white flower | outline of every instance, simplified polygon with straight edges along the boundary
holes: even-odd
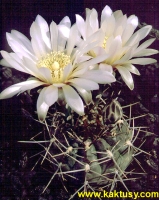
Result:
[[[152,44],[155,39],[150,39],[141,44],[140,41],[146,37],[150,31],[152,27],[148,25],[142,28],[134,33],[135,30],[138,25],[138,19],[134,14],[127,18],[127,16],[123,14],[121,10],[119,10],[113,13],[109,6],[105,6],[102,12],[100,26],[99,24],[97,11],[95,9],[89,10],[91,9],[86,9],[86,21],[80,16],[76,14],[76,22],[78,29],[82,36],[84,41],[91,40],[95,41],[96,39],[101,38],[96,48],[88,52],[89,56],[96,57],[104,53],[108,55],[106,59],[101,63],[99,63],[99,69],[110,69],[112,66],[114,71],[117,69],[121,75],[121,76],[129,88],[132,89],[134,88],[134,85],[131,73],[135,74],[140,75],[139,71],[137,69],[134,65],[135,64],[143,65],[153,63],[157,60],[150,58],[140,58],[158,53],[158,51],[153,49],[148,49],[147,47]]]
[[[88,67],[101,61],[104,58],[94,59],[90,59],[90,57],[84,55],[87,51],[93,48],[95,44],[89,43],[82,43],[85,45],[80,48],[75,48],[77,43],[79,43],[80,39],[76,25],[71,27],[70,21],[68,17],[65,17],[58,26],[53,20],[49,27],[46,21],[42,17],[38,15],[32,25],[30,29],[31,41],[18,31],[12,30],[11,33],[7,33],[7,40],[14,53],[10,53],[3,51],[1,51],[3,58],[0,65],[8,66],[25,73],[32,75],[32,77],[25,81],[11,86],[4,90],[0,95],[0,99],[10,98],[15,95],[39,86],[44,86],[40,93],[37,102],[37,111],[40,120],[44,120],[47,114],[48,108],[57,101],[64,101],[76,112],[82,116],[84,113],[84,107],[82,99],[79,97],[81,96],[87,104],[91,102],[92,98],[90,91],[98,89],[99,87],[98,83],[110,83],[116,80],[109,71],[101,74],[101,70],[90,71]]]

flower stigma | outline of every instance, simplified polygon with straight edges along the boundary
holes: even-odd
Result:
[[[63,78],[63,71],[66,66],[71,62],[70,58],[71,57],[62,52],[58,51],[56,52],[52,52],[43,57],[39,60],[38,59],[37,66],[38,68],[43,67],[44,67],[48,68],[51,72],[51,73],[53,80],[54,83],[58,83],[62,82]]]

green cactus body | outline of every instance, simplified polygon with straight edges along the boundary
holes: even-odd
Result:
[[[119,103],[114,99],[102,112],[95,112],[97,113],[91,117],[94,119],[90,119],[90,115],[86,115],[80,119],[78,119],[79,123],[79,126],[75,127],[68,125],[68,128],[66,128],[66,122],[63,121],[64,126],[60,124],[59,128],[55,128],[51,127],[51,137],[54,138],[54,142],[50,145],[47,146],[47,155],[50,161],[56,164],[52,166],[56,169],[61,163],[61,172],[58,172],[59,175],[64,176],[69,180],[73,178],[77,179],[76,183],[81,184],[87,181],[94,189],[98,189],[103,186],[110,186],[113,184],[115,175],[118,174],[119,177],[126,177],[125,172],[126,169],[133,160],[133,149],[128,147],[127,141],[131,141],[132,137],[132,130],[124,119],[122,109]],[[90,124],[92,120],[97,121],[94,130]],[[98,119],[102,116],[102,120]],[[81,127],[85,127],[83,131]],[[78,130],[78,134],[74,131]],[[91,111],[87,112],[91,114]],[[117,182],[119,179],[117,176]]]

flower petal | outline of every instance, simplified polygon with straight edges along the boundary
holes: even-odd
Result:
[[[59,24],[67,26],[69,29],[71,25],[71,22],[68,16],[65,16],[60,22]]]
[[[59,29],[58,36],[58,51],[64,51],[65,49],[66,42],[69,37],[70,29],[67,27],[63,25],[58,25],[58,31]]]
[[[135,50],[138,45],[138,43],[136,43],[136,44],[129,49],[129,51],[127,48],[126,52],[127,51],[124,56],[120,59],[119,59],[113,63],[115,65],[117,64],[120,65],[118,64],[122,65],[122,64],[127,62],[127,61],[133,57],[133,54]]]
[[[115,53],[116,55],[117,53],[122,47],[122,43],[121,36],[118,36],[113,39],[115,40],[113,40],[111,45],[109,51],[110,56],[115,57]]]
[[[86,39],[85,27],[85,23],[84,20],[80,15],[76,14],[76,23],[79,31],[83,38],[84,39]]]
[[[152,28],[152,26],[148,25],[140,29],[132,35],[132,36],[128,41],[126,44],[127,45],[131,45],[134,39],[136,40],[136,43],[140,41],[146,37]],[[137,39],[138,40],[135,39],[136,37]]]
[[[82,101],[80,97],[77,93],[71,86],[66,85],[62,87],[66,101],[69,106],[77,113],[80,115],[84,115],[84,106]]]
[[[103,63],[99,65],[99,69],[107,71],[111,73],[113,73],[113,69],[111,65],[105,64]]]
[[[134,31],[134,26],[132,24],[128,24],[125,28],[122,34],[122,44],[125,45],[128,40],[129,40],[132,35]]]
[[[35,22],[33,22],[30,29],[30,34],[32,38],[31,42],[32,44],[33,49],[36,56],[39,58],[42,56],[44,56],[49,52],[47,47],[42,37],[41,31],[39,25]]]
[[[73,69],[73,65],[70,64],[66,66],[63,71],[63,78],[64,76],[63,81],[65,82],[67,78],[68,78],[71,73]]]
[[[89,105],[92,101],[92,95],[91,91],[87,91],[84,89],[75,84],[72,83],[71,85],[76,88],[76,89],[87,105]]]
[[[92,11],[90,15],[90,24],[94,32],[96,32],[99,28],[98,15],[96,10],[94,9],[92,9]]]
[[[69,82],[73,83],[86,90],[95,90],[99,89],[99,85],[95,82],[90,80],[88,80],[81,78],[75,78],[68,81]]]
[[[115,19],[119,19],[119,18],[123,17],[123,12],[120,10],[116,10],[118,11],[113,12],[113,17],[114,15]]]
[[[93,58],[88,61],[85,62],[80,65],[80,67],[84,67],[85,66],[89,67],[96,64],[101,62],[107,59],[109,55],[105,54],[103,54],[98,56],[94,58]]]
[[[7,67],[12,67],[10,68],[14,67],[10,64],[4,59],[3,59],[1,60],[0,61],[0,65]]]
[[[98,46],[94,48],[93,49],[92,51],[90,51],[93,57],[96,57],[102,55],[103,54],[103,55],[106,54],[105,49],[103,47],[100,47],[100,46],[98,47]],[[93,54],[92,54],[93,51]],[[93,55],[94,55],[94,56]]]
[[[137,59],[133,59],[129,61],[130,63],[135,64],[145,65],[154,63],[158,62],[154,59],[150,58],[135,58]]]
[[[23,62],[25,66],[26,71],[30,74],[42,80],[43,82],[45,80],[46,81],[45,77],[43,75],[39,70],[36,65],[33,61],[25,57],[23,58]]]
[[[41,67],[38,69],[40,72],[44,77],[46,81],[46,82],[51,84],[53,81],[50,70],[49,69],[44,67]]]
[[[69,38],[70,30],[67,26],[63,25],[58,25],[58,29],[63,36],[63,37],[68,38]]]
[[[50,25],[51,40],[51,44],[52,48],[53,51],[57,51],[57,49],[58,43],[57,45],[58,39],[58,28],[55,22],[53,20]]]
[[[30,52],[33,56],[33,51],[30,40],[24,35],[18,31],[16,30],[12,30],[11,33],[12,35],[19,39],[24,46],[25,47],[27,48],[28,52]]]
[[[129,18],[128,16],[127,23],[133,25],[135,31],[136,27],[137,29],[138,23],[138,17],[134,15],[131,15]]]
[[[116,25],[115,19],[113,15],[109,16],[111,17],[105,19],[101,25],[101,28],[104,32],[106,37],[108,37],[112,36]]]
[[[101,24],[102,24],[104,20],[108,18],[112,15],[112,11],[110,7],[106,5],[102,11],[101,18]]]
[[[17,94],[18,93],[19,93],[21,86],[14,84],[16,85],[13,85],[7,88],[0,93],[0,99],[5,99],[10,98]]]
[[[91,50],[97,45],[98,45],[98,41],[88,43],[88,42],[89,41],[85,42],[85,44],[80,45],[78,50],[78,54],[79,58],[81,56],[83,56],[83,54],[87,53]]]
[[[93,57],[91,56],[83,55],[83,56],[78,58],[77,61],[77,63],[80,63],[91,59]]]
[[[69,79],[76,77],[83,76],[83,75],[88,69],[88,67],[86,66],[84,67],[79,68],[81,67],[79,67],[72,72],[72,74],[70,74]]]
[[[44,94],[47,88],[46,87],[42,89],[39,95],[37,102],[37,109],[38,117],[40,121],[44,121],[46,117],[49,107],[45,102],[44,99]]]
[[[52,105],[57,101],[58,97],[58,88],[52,85],[48,86],[50,87],[47,87],[44,93],[44,100],[48,106],[51,106]]]
[[[51,49],[50,35],[49,31],[49,27],[47,23],[43,17],[39,15],[37,15],[36,20],[35,20],[39,26],[41,31],[41,33],[43,40],[49,49]]]
[[[81,78],[85,78],[96,82],[102,84],[110,83],[115,81],[116,80],[114,76],[110,72],[101,70],[91,70],[89,71],[88,71],[81,76]]]
[[[133,90],[134,88],[134,84],[133,79],[131,73],[126,69],[128,68],[121,66],[119,66],[115,68],[119,69],[118,70],[123,80],[130,89]]]
[[[143,49],[143,50],[137,53],[136,52],[134,56],[133,54],[133,57],[140,57],[153,55],[159,53],[159,51],[154,49]]]
[[[77,26],[75,25],[71,27],[68,40],[67,41],[67,49],[66,47],[67,51],[67,55],[71,55],[72,51],[74,47],[77,42],[78,34]]]
[[[134,56],[135,58],[136,54],[137,53],[143,50],[144,49],[145,49],[152,44],[155,40],[156,39],[152,38],[148,40],[143,43],[138,47],[134,53],[135,53]]]
[[[126,67],[127,70],[134,74],[139,75],[140,75],[140,73],[137,68],[133,65],[131,65],[127,64],[129,65],[125,65],[122,67]]]
[[[5,52],[7,51],[1,51],[1,53],[3,57],[9,64],[11,66],[17,70],[23,72],[27,73],[27,71],[21,66],[23,65],[21,65],[12,58],[11,53]]]
[[[18,39],[16,35],[11,33],[10,35],[10,33],[6,33],[6,37],[9,45],[14,52],[17,53],[21,53],[23,56],[28,57],[34,59],[35,59],[35,55],[34,57],[33,52],[32,47],[31,47],[28,49],[25,45],[24,40],[23,42]],[[30,45],[31,46],[31,42]]]
[[[27,90],[30,90],[31,89],[42,85],[46,83],[41,82],[37,80],[29,80],[27,81],[21,82],[13,85],[7,88],[0,93],[0,99],[5,99],[13,97],[16,94],[21,93]]]

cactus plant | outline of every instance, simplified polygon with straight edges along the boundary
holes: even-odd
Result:
[[[53,174],[48,183],[43,190],[44,193],[56,175],[61,179],[67,191],[66,180],[75,190],[70,199],[76,195],[78,191],[101,190],[108,188],[110,192],[115,188],[117,183],[120,182],[128,192],[129,189],[125,181],[130,180],[129,175],[132,171],[127,170],[130,165],[133,161],[137,162],[143,171],[142,167],[138,161],[137,156],[142,153],[151,155],[140,148],[143,142],[138,137],[144,126],[135,127],[135,119],[143,116],[133,117],[131,111],[134,104],[126,105],[121,105],[120,101],[114,93],[114,88],[112,88],[112,93],[105,94],[112,86],[107,87],[105,84],[112,84],[120,74],[122,79],[132,91],[134,85],[131,73],[139,75],[139,71],[132,64],[148,64],[156,62],[156,59],[144,58],[132,58],[135,57],[145,56],[158,53],[158,51],[151,49],[146,49],[155,39],[151,39],[138,46],[141,40],[145,38],[152,28],[151,26],[146,26],[134,33],[133,33],[138,24],[138,18],[133,15],[128,18],[119,11],[114,13],[107,5],[103,10],[101,17],[101,23],[99,27],[96,9],[91,10],[87,9],[86,18],[86,22],[78,14],[76,17],[76,25],[71,26],[70,21],[66,16],[58,25],[54,22],[51,23],[50,28],[44,19],[39,14],[31,27],[30,32],[32,38],[31,42],[22,34],[17,31],[13,31],[7,34],[7,40],[12,49],[16,53],[9,53],[1,51],[3,58],[0,65],[6,66],[9,65],[20,71],[24,72],[32,76],[27,80],[13,85],[3,91],[0,95],[0,99],[9,98],[15,95],[37,87],[41,87],[38,91],[39,95],[37,102],[37,112],[39,119],[39,123],[43,124],[43,131],[32,137],[30,141],[22,141],[28,143],[38,143],[42,148],[42,152],[39,152],[40,158],[38,161],[42,164],[46,161],[50,163]],[[110,18],[113,26],[111,32],[107,31]],[[129,117],[125,114],[124,107],[130,107]],[[92,19],[96,21],[96,25],[92,25]],[[135,144],[138,138],[138,145]],[[22,56],[18,51],[22,51]]]
[[[86,107],[86,112],[84,116],[79,116],[71,110],[67,110],[65,115],[64,110],[60,112],[57,105],[52,109],[53,113],[49,113],[47,119],[44,124],[44,129],[41,134],[32,138],[28,143],[37,143],[43,148],[43,153],[40,154],[41,164],[45,161],[49,162],[54,173],[50,180],[44,189],[43,192],[47,189],[55,176],[58,176],[63,182],[64,187],[67,188],[67,185],[72,185],[76,191],[70,198],[71,199],[76,195],[78,191],[101,190],[107,188],[111,191],[115,188],[117,183],[120,182],[128,192],[129,190],[125,181],[130,179],[127,169],[133,160],[137,160],[136,156],[141,153],[149,154],[139,148],[141,147],[135,147],[134,143],[143,127],[135,127],[135,119],[131,115],[131,111],[134,104],[122,107],[116,97],[104,99],[104,91],[101,95],[93,93],[94,101]],[[130,107],[130,116],[126,117],[124,110],[126,107]]]

